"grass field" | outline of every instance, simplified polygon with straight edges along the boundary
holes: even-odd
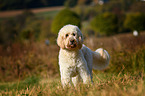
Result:
[[[0,95],[3,96],[5,95],[10,96],[17,96],[15,95],[22,96],[22,95],[29,96],[63,96],[61,95],[68,96],[130,96],[128,95],[135,96],[144,96],[145,94],[145,84],[144,82],[145,78],[145,74],[142,73],[138,74],[121,74],[123,73],[115,74],[111,74],[103,73],[103,72],[101,73],[96,75],[95,73],[94,76],[94,84],[92,85],[85,85],[79,84],[78,87],[74,88],[75,87],[69,87],[65,89],[63,89],[60,83],[60,80],[57,78],[50,79],[50,78],[45,79],[43,78],[30,77],[23,81],[11,83],[4,83],[0,84]]]
[[[63,9],[65,7],[59,6],[55,7],[51,7],[41,8],[30,9],[31,12],[32,10],[32,12],[37,14],[40,13],[50,12]],[[15,16],[22,14],[22,13],[25,9],[24,10],[20,10],[6,11],[0,11],[0,18],[3,18]]]
[[[97,71],[93,70],[93,79],[94,83],[89,85],[84,85],[80,83],[76,88],[74,86],[63,89],[61,85],[59,72],[58,61],[58,57],[59,47],[55,44],[49,46],[45,45],[44,41],[36,42],[27,41],[23,43],[17,42],[13,43],[8,46],[0,45],[0,96],[145,96],[145,38],[145,32],[141,32],[139,36],[135,37],[130,33],[120,34],[108,37],[103,37],[99,38],[86,36],[84,42],[90,49],[95,50],[101,47],[107,50],[111,56],[111,60],[108,68],[101,71]],[[36,14],[34,15],[39,18],[45,18],[44,21],[48,19],[52,20],[53,18],[63,7],[53,7],[55,8],[32,9],[32,12]],[[7,17],[12,17],[21,14],[24,10],[17,10],[13,11],[0,12],[0,20],[7,19]],[[50,23],[44,23],[46,25]]]
[[[49,11],[36,13],[36,17],[40,18],[44,17],[42,18],[50,19],[54,18],[54,17],[59,11],[60,10],[56,10],[52,11]]]
[[[132,34],[125,34],[117,35],[109,37],[97,38],[93,38],[93,43],[96,45],[89,44],[90,40],[85,38],[85,44],[91,48],[91,49],[95,49],[101,47],[106,48],[111,56],[111,60],[108,68],[102,71],[93,71],[93,78],[94,84],[87,85],[79,84],[77,88],[70,87],[63,89],[61,85],[58,67],[58,59],[57,59],[59,48],[55,45],[46,46],[43,42],[37,43],[28,44],[22,45],[18,44],[14,44],[8,48],[5,49],[3,46],[0,46],[0,64],[1,62],[0,71],[0,96],[23,96],[21,95],[28,96],[63,96],[61,95],[70,96],[130,96],[128,95],[135,96],[144,96],[145,94],[145,51],[144,32],[138,37],[133,37]],[[116,47],[117,44],[116,39],[119,41],[119,45]],[[103,45],[101,43],[102,41]]]

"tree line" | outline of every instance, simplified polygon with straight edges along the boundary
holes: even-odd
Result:
[[[42,7],[55,6],[62,6],[63,5],[65,0],[0,0],[0,9],[1,11],[8,10],[23,9],[38,8]]]

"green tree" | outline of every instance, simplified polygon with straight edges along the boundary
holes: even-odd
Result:
[[[72,7],[76,6],[77,2],[77,0],[66,0],[64,4],[66,7]]]
[[[105,13],[101,14],[95,17],[91,22],[91,26],[94,31],[98,33],[96,34],[107,35],[111,35],[117,33],[118,32],[117,28],[118,30],[118,23],[117,16],[115,14],[111,13]]]
[[[136,30],[140,31],[145,30],[145,14],[141,13],[129,13],[131,14],[127,14],[124,24],[124,27],[129,28],[131,30]]]
[[[79,27],[81,27],[81,23],[80,18],[76,13],[68,9],[65,9],[63,10],[57,14],[57,15],[54,19],[51,26],[51,31],[56,34],[57,34],[61,27],[65,26],[63,25],[71,24],[75,25]]]
[[[109,0],[109,2],[108,3],[104,5],[104,8],[111,10],[110,9],[113,11],[116,11],[116,7],[117,9],[121,9],[121,10],[126,12],[127,11],[129,10],[131,5],[134,3],[139,2],[136,0]],[[107,5],[107,6],[106,7],[106,5]]]

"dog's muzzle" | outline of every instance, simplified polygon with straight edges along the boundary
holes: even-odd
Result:
[[[77,47],[77,43],[75,39],[71,39],[73,40],[70,40],[68,46],[66,46],[70,49],[73,49]]]
[[[75,41],[76,40],[70,40],[69,44],[70,42],[70,45],[74,45]]]

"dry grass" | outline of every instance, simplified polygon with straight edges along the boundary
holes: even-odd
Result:
[[[56,78],[54,79],[48,79],[44,80],[42,79],[39,83],[34,85],[30,85],[20,90],[16,88],[9,90],[0,90],[0,95],[4,95],[17,96],[25,95],[29,96],[33,95],[34,96],[38,95],[47,96],[63,96],[61,95],[68,96],[116,96],[120,95],[127,96],[131,95],[132,96],[144,96],[145,92],[145,88],[144,79],[145,74],[136,74],[132,75],[128,74],[119,74],[117,75],[113,74],[109,75],[111,74],[100,73],[102,74],[94,75],[94,84],[92,85],[85,85],[79,84],[78,87],[74,88],[75,87],[70,87],[63,89],[59,81],[61,81],[60,80]],[[18,86],[21,85],[21,82],[20,82]]]
[[[32,75],[39,75],[45,77],[51,77],[59,76],[58,61],[58,55],[59,47],[56,45],[52,45],[48,46],[43,42],[36,43],[28,42],[24,44],[16,43],[14,43],[7,47],[3,46],[0,46],[0,81],[13,81],[19,79],[21,79],[20,80]],[[145,32],[142,32],[139,37],[133,37],[132,34],[128,34],[114,35],[116,36],[111,37],[97,38],[92,38],[93,46],[90,42],[89,44],[91,38],[85,40],[85,44],[90,48],[94,50],[100,47],[102,47],[108,51],[112,58],[111,61],[110,68],[115,69],[111,71],[114,71],[117,67],[118,71],[124,66],[129,63],[131,63],[132,59],[136,59],[136,61],[134,63],[141,61],[142,63],[141,59],[136,58],[139,57],[143,57],[144,55],[140,53],[138,53],[142,55],[141,56],[136,55],[136,53],[138,50],[142,51],[143,54],[145,52],[140,49],[143,49],[145,45]],[[116,43],[118,42],[114,40],[114,37],[118,39],[119,44]]]
[[[6,95],[11,96],[19,96],[23,95],[30,96],[40,95],[45,96],[63,96],[61,95],[70,96],[109,96],[130,96],[128,95],[137,96],[145,96],[145,82],[144,84],[145,76],[145,66],[144,68],[145,60],[145,44],[143,36],[145,36],[144,33],[140,33],[143,34],[136,38],[130,34],[126,34],[109,37],[101,39],[102,38],[93,38],[94,42],[96,42],[94,46],[89,45],[87,42],[87,38],[85,42],[91,49],[95,49],[99,47],[102,47],[108,50],[111,56],[111,61],[109,66],[106,70],[100,71],[94,71],[93,74],[94,84],[90,85],[85,85],[79,84],[77,88],[71,87],[63,89],[61,85],[58,67],[58,55],[59,47],[56,45],[45,46],[44,42],[34,43],[31,42],[24,44],[15,43],[8,47],[0,46],[0,82],[1,80],[0,87],[0,96]],[[118,41],[120,42],[120,48],[115,46]],[[114,41],[115,42],[114,37],[118,39],[114,45]],[[101,41],[104,45],[99,45]],[[11,81],[9,83],[4,81]]]
[[[137,37],[135,37],[131,34],[133,33],[129,33],[114,35],[114,36],[99,38],[93,38],[95,37],[89,38],[91,37],[86,38],[86,39],[85,43],[88,44],[86,45],[92,49],[95,49],[99,47],[102,47],[108,50],[115,50],[120,51],[124,50],[133,51],[137,49],[143,45],[145,45],[145,32],[141,32],[139,36]]]
[[[24,44],[15,43],[10,46],[6,47],[8,48],[1,47],[0,54],[0,81],[14,81],[20,79],[20,80],[32,75],[40,75],[44,77],[48,77],[51,76],[53,77],[58,76],[58,63],[57,65],[58,60],[57,57],[59,48],[56,45],[46,46],[45,43],[34,43],[28,44],[30,43]]]

